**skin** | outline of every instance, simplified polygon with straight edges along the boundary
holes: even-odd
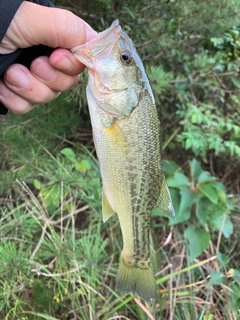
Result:
[[[25,48],[41,44],[56,48],[49,57],[43,56],[38,57],[31,63],[30,70],[19,64],[13,64],[6,70],[0,82],[0,100],[11,112],[22,114],[29,112],[37,104],[47,103],[57,97],[61,92],[69,90],[79,80],[79,75],[84,69],[84,65],[78,61],[68,49],[86,42],[94,38],[97,34],[87,23],[69,11],[61,9],[44,7],[33,3],[24,1],[20,6],[12,21],[0,46],[0,54],[7,54],[13,52],[18,48]]]

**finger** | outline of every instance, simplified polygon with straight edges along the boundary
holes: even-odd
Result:
[[[67,74],[72,76],[80,74],[80,73],[84,70],[85,66],[77,60],[69,50],[61,48],[54,50],[52,54],[50,55],[49,62],[52,66]]]
[[[4,74],[4,82],[7,87],[16,94],[28,101],[32,104],[45,103],[50,101],[60,94],[52,90],[39,80],[33,76],[27,68],[22,65],[18,64],[14,64],[10,66]]]
[[[49,58],[44,56],[43,56],[34,60],[31,65],[30,69],[33,75],[44,84],[51,89],[55,91],[61,91],[61,92],[69,90],[72,86],[76,84],[79,79],[79,75],[75,76],[68,75],[60,71],[52,66],[49,62]]]
[[[62,47],[69,49],[73,47],[84,43],[94,38],[97,34],[86,22],[69,11],[62,9],[45,7],[28,1],[23,1],[12,21],[8,30],[8,39],[11,43],[11,44],[17,48],[25,48],[34,45],[42,44],[53,48]]]
[[[5,106],[7,108],[12,112],[18,114],[24,114],[30,111],[34,108],[34,104],[32,104],[16,94],[7,87],[1,79],[0,81],[0,100]]]

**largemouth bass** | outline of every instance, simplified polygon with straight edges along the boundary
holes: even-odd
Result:
[[[123,247],[120,258],[119,268],[117,276],[117,287],[120,292],[135,292],[143,299],[149,303],[155,303],[157,295],[156,284],[153,267],[150,256],[149,242],[150,216],[153,208],[158,208],[169,215],[174,217],[174,211],[162,168],[161,157],[160,132],[160,125],[151,88],[142,63],[135,49],[132,41],[127,34],[123,32],[117,19],[115,20],[109,29],[102,32],[95,38],[85,44],[72,49],[74,56],[87,67],[89,76],[87,88],[87,96],[93,132],[94,143],[99,161],[103,187],[102,194],[102,212],[104,222],[116,212],[120,222],[123,239]]]

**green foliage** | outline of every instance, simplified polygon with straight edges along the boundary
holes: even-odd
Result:
[[[80,154],[78,157],[71,148],[65,148],[60,151],[54,159],[51,177],[48,170],[47,174],[42,173],[40,178],[45,182],[41,183],[37,178],[33,180],[34,185],[39,191],[39,195],[47,209],[50,206],[59,207],[60,199],[64,208],[68,201],[70,189],[70,187],[74,189],[76,194],[81,194],[83,199],[88,199],[88,203],[95,207],[97,202],[98,203],[101,196],[101,188],[96,186],[100,186],[99,172],[95,170],[96,168],[96,163],[92,159],[86,160],[81,158],[87,156]],[[89,193],[85,193],[87,189]]]
[[[199,255],[206,249],[209,247],[210,239],[210,234],[205,230],[201,228],[197,228],[192,225],[189,225],[187,229],[185,230],[184,234],[185,238],[189,241],[189,245],[190,255],[191,260],[193,260]]]
[[[180,115],[186,117],[181,122],[184,131],[178,138],[179,142],[181,142],[186,150],[191,149],[196,156],[201,156],[204,161],[207,161],[207,151],[214,150],[215,154],[218,155],[222,153],[232,156],[240,156],[240,148],[238,145],[238,137],[240,132],[239,119],[238,118],[234,120],[232,115],[223,119],[217,110],[217,107],[203,104],[196,106],[190,103],[183,112],[179,112]],[[223,136],[228,136],[230,139],[224,139]],[[233,124],[237,122],[237,124]]]
[[[240,298],[240,271],[235,269],[231,269],[229,272],[232,277],[233,277],[234,281],[234,282],[230,284],[230,291],[231,289],[230,296],[230,305],[232,309],[233,310],[237,312],[238,310],[239,312]]]
[[[239,59],[240,49],[240,28],[238,27],[233,27],[230,29],[225,31],[225,32],[224,36],[220,38],[216,38],[216,37],[211,38],[211,42],[212,42],[214,47],[218,49],[220,51],[225,53],[226,59],[232,60]]]
[[[189,167],[190,180],[173,161],[165,161],[164,164],[165,171],[167,175],[167,180],[170,191],[176,214],[176,220],[170,220],[169,225],[178,224],[188,220],[188,226],[184,233],[185,238],[188,240],[191,260],[193,260],[209,247],[211,238],[211,232],[206,230],[206,224],[214,231],[221,231],[226,238],[229,238],[233,231],[233,226],[229,214],[232,207],[226,193],[224,185],[220,182],[207,171],[202,169],[200,162],[195,159],[188,162]],[[170,168],[175,168],[171,175],[170,173]],[[154,210],[155,215],[160,213],[158,210]]]

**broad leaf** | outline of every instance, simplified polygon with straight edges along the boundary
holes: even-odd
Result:
[[[67,157],[69,161],[70,160],[71,162],[75,162],[76,161],[76,157],[74,151],[70,148],[65,148],[61,150],[61,153]]]
[[[193,193],[190,188],[186,188],[186,187],[180,190],[181,199],[179,211],[180,215],[186,208],[190,209],[191,205],[198,199],[198,193]]]
[[[233,277],[236,282],[240,285],[240,270],[234,269]]]
[[[240,302],[240,288],[238,284],[234,283],[233,283],[228,287],[230,288],[229,292],[230,300],[230,306],[231,310],[237,312],[239,310]]]
[[[189,160],[189,165],[192,179],[196,182],[198,181],[198,178],[202,171],[202,169],[199,161],[194,158],[190,162]]]
[[[228,259],[228,256],[220,252],[218,252],[217,259],[217,260],[219,263],[221,267],[222,268],[226,267],[230,259],[229,257]]]
[[[210,237],[209,233],[203,229],[201,228],[197,228],[192,225],[191,225],[185,230],[184,234],[185,238],[189,241],[189,245],[190,253],[191,260],[193,260],[199,255],[206,249],[209,247]]]
[[[211,202],[206,198],[201,198],[196,204],[196,210],[195,212],[197,217],[199,221],[202,226],[205,226],[209,213],[209,205],[211,205]]]
[[[198,186],[198,188],[201,192],[203,194],[213,203],[216,204],[218,203],[218,195],[216,189],[214,188],[209,184],[202,184]]]
[[[218,178],[211,176],[211,174],[207,171],[202,171],[198,178],[198,182],[199,184],[202,183],[214,181],[218,180],[216,179]]]
[[[209,285],[224,284],[226,283],[226,279],[223,273],[219,271],[213,271],[212,273],[211,271],[211,276],[209,281],[208,283]]]
[[[225,205],[227,202],[227,198],[226,189],[224,185],[222,183],[218,182],[214,182],[210,185],[214,186],[214,187],[217,191],[218,197],[222,203],[223,202]]]
[[[33,183],[35,188],[38,190],[42,189],[41,188],[41,183],[38,179],[34,179]]]
[[[165,174],[169,175],[173,175],[175,171],[176,171],[180,168],[179,165],[177,165],[174,161],[164,160],[163,163],[163,167]]]
[[[189,183],[190,183],[188,179],[184,174],[180,172],[176,172],[173,177],[172,177],[168,179],[167,178],[167,183],[169,187],[176,188],[180,188],[180,187],[189,185]]]
[[[180,212],[180,208],[181,198],[180,192],[176,189],[172,189],[171,187],[170,192],[170,193],[172,201],[175,211],[175,220],[171,219],[169,219],[169,225],[173,225],[176,224],[189,220],[190,216],[190,209],[188,208]]]
[[[216,212],[215,212],[209,216],[208,222],[209,224],[213,229],[222,230],[223,234],[228,239],[233,232],[233,225],[230,219],[229,215],[223,214],[219,209],[218,211],[216,207]]]
[[[81,160],[81,161],[76,163],[75,166],[76,170],[80,172],[81,173],[87,173],[85,172],[91,168],[90,162],[86,160]]]

